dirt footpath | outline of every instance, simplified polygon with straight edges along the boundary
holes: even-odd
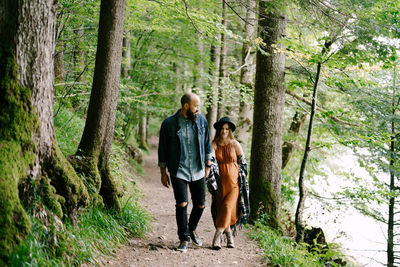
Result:
[[[172,187],[168,188],[163,187],[160,180],[160,173],[157,164],[157,156],[156,145],[152,145],[150,155],[146,157],[143,166],[145,174],[137,179],[139,187],[145,195],[143,199],[143,205],[151,214],[153,218],[153,230],[146,235],[145,239],[134,239],[130,240],[128,245],[121,246],[115,257],[103,260],[104,266],[151,266],[155,267],[162,266],[260,266],[267,266],[262,260],[262,252],[255,242],[249,239],[246,228],[241,230],[235,240],[236,248],[226,248],[226,242],[221,250],[217,251],[211,249],[211,244],[215,229],[212,220],[209,206],[211,202],[209,192],[207,196],[206,208],[197,229],[198,234],[203,239],[203,246],[198,248],[192,242],[187,252],[183,253],[175,250],[179,243],[175,218],[175,204]],[[188,214],[190,214],[191,208],[191,204],[189,201]]]

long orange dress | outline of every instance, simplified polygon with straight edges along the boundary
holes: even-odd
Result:
[[[238,174],[238,168],[236,152],[230,143],[224,145],[218,145],[215,152],[216,156],[216,159],[218,163],[220,178],[218,189],[219,192],[216,195],[216,199],[217,213],[215,225],[219,228],[226,228],[231,225],[235,224],[238,218],[237,209],[239,193]]]

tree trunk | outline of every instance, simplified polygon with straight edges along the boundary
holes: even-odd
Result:
[[[139,127],[139,147],[143,149],[148,150],[147,141],[147,113],[148,112],[144,111],[140,118]]]
[[[54,75],[58,82],[64,82],[65,69],[64,68],[64,49],[63,40],[59,39],[57,43],[56,48],[54,55]]]
[[[254,39],[256,28],[256,14],[257,2],[254,0],[247,0],[247,6],[246,19],[247,23],[245,25],[245,40],[243,44],[242,55],[242,65],[246,65],[241,70],[240,82],[241,86],[239,99],[240,99],[239,115],[237,123],[237,131],[236,135],[237,139],[241,144],[245,152],[246,151],[251,130],[252,123],[252,106],[248,95],[253,92],[254,84],[255,62],[255,52],[251,50],[250,42]]]
[[[307,114],[298,110],[297,110],[293,118],[289,129],[289,133],[292,134],[299,135],[304,124],[307,116]],[[296,142],[293,137],[292,139],[284,142],[282,148],[282,170],[286,167],[295,149],[296,145]]]
[[[123,32],[125,32],[123,39],[122,58],[122,69],[121,74],[122,78],[128,78],[129,74],[130,67],[131,63],[131,57],[130,38],[130,33],[129,29],[127,29]]]
[[[101,0],[98,41],[92,91],[89,103],[88,112],[83,135],[76,154],[85,159],[77,163],[76,168],[79,172],[84,172],[89,181],[95,188],[91,193],[92,200],[98,205],[101,200],[98,196],[99,192],[105,205],[110,208],[120,211],[121,209],[116,186],[109,172],[109,159],[111,152],[111,147],[113,136],[119,87],[121,63],[122,51],[122,41],[124,17],[126,0]]]
[[[395,266],[394,243],[394,217],[395,201],[396,201],[395,197],[397,193],[395,182],[395,175],[393,169],[395,165],[396,161],[396,152],[395,148],[396,144],[396,131],[394,118],[396,118],[396,111],[398,103],[398,97],[396,94],[396,75],[397,77],[396,67],[394,68],[393,83],[392,110],[391,133],[391,137],[390,148],[391,152],[390,161],[390,183],[389,188],[391,195],[389,199],[388,229],[387,246],[387,266],[391,267]]]
[[[256,219],[259,214],[266,214],[268,219],[268,223],[272,228],[279,229],[281,178],[282,148],[282,115],[283,111],[285,90],[284,81],[284,76],[285,58],[284,54],[274,50],[273,46],[283,47],[278,42],[285,36],[286,24],[286,17],[276,9],[270,9],[265,2],[260,2],[259,13],[259,32],[265,44],[260,47],[269,54],[264,54],[259,51],[257,53],[256,76],[254,102],[254,119],[251,151],[250,178],[250,201],[252,209],[251,216],[252,220]]]
[[[76,81],[78,81],[82,80],[82,73],[84,69],[85,64],[84,57],[84,52],[83,43],[84,36],[83,15],[81,14],[78,16],[81,18],[78,25],[76,30],[74,30],[74,42],[73,55],[74,77]],[[78,4],[82,7],[83,7],[83,2],[79,0]]]
[[[204,53],[204,46],[203,41],[200,36],[199,39],[197,46],[199,54],[199,59],[197,59],[195,63],[196,65],[193,72],[194,72],[193,87],[193,92],[200,96],[201,99],[203,99],[205,93],[203,88],[204,82],[203,78],[204,76],[204,63],[202,58]]]
[[[176,95],[181,95],[182,91],[181,93],[180,76],[180,72],[178,66],[176,62],[173,62],[172,67],[173,71],[175,75],[174,84],[175,82],[175,91]]]
[[[226,43],[226,34],[222,31],[221,38],[221,46],[219,70],[218,90],[217,105],[217,116],[216,120],[218,120],[222,117],[223,117],[225,112],[225,108],[223,100],[224,96],[224,84],[226,76],[226,67],[225,67],[228,48],[227,44]],[[228,23],[226,18],[227,14],[227,6],[223,0],[222,2],[222,24],[225,32],[225,30],[227,30]]]
[[[54,134],[53,115],[53,95],[55,34],[56,6],[52,0],[31,1],[27,0],[16,1],[12,0],[2,0],[0,4],[0,53],[0,120],[0,259],[0,265],[6,261],[9,254],[29,234],[31,223],[21,203],[32,205],[34,193],[40,195],[43,202],[54,214],[61,218],[65,211],[71,213],[69,217],[74,218],[78,206],[87,204],[88,195],[85,187],[59,150]],[[42,216],[51,216],[44,209],[40,211]]]
[[[207,113],[206,117],[208,122],[209,128],[210,137],[213,138],[215,134],[215,130],[213,125],[216,121],[217,117],[217,110],[218,84],[219,78],[218,78],[220,58],[220,54],[221,50],[219,45],[212,45],[210,51],[211,59],[211,63],[209,72],[211,77],[213,77],[212,85],[208,93],[207,98]],[[218,38],[219,41],[219,35]]]
[[[312,100],[310,119],[307,136],[304,154],[301,165],[298,183],[299,189],[299,198],[295,216],[296,238],[296,242],[302,242],[304,237],[304,225],[302,221],[302,216],[304,208],[305,198],[306,191],[304,187],[304,174],[307,161],[310,150],[314,118],[317,106],[318,84],[320,76],[322,65],[322,60],[320,60],[317,65],[317,70],[315,79],[314,84]],[[321,54],[322,59],[326,53],[329,49],[332,43],[331,41],[326,41],[322,49]]]

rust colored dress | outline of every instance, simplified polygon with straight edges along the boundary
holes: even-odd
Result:
[[[215,225],[219,228],[226,228],[231,225],[235,224],[238,218],[237,209],[239,193],[238,174],[238,168],[236,150],[232,147],[231,143],[224,145],[218,145],[215,152],[218,165],[219,169],[220,179],[218,187],[219,192],[216,195],[216,199],[217,213]]]

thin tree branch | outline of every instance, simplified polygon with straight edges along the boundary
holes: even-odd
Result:
[[[251,47],[249,47],[248,51],[244,60],[245,63],[236,70],[232,72],[231,72],[227,75],[229,76],[238,72],[244,67],[248,65],[247,62],[247,60],[249,56],[251,51]]]
[[[202,35],[202,33],[196,26],[194,22],[190,16],[188,12],[188,8],[186,0],[181,0],[184,2],[185,6],[185,11],[187,16],[191,22],[193,26],[198,33]]]
[[[311,106],[312,104],[309,100],[296,94],[293,92],[287,90],[286,93],[287,94]],[[330,116],[330,118],[336,122],[340,123],[341,124],[352,126],[360,126],[357,124],[345,121],[333,115]],[[316,109],[323,112],[325,112],[327,111],[323,108],[317,106]]]
[[[249,22],[245,20],[247,19],[245,19],[239,15],[237,11],[233,9],[233,7],[225,0],[222,1],[236,14],[236,15],[247,24],[252,25],[250,26],[254,26],[255,25]]]

